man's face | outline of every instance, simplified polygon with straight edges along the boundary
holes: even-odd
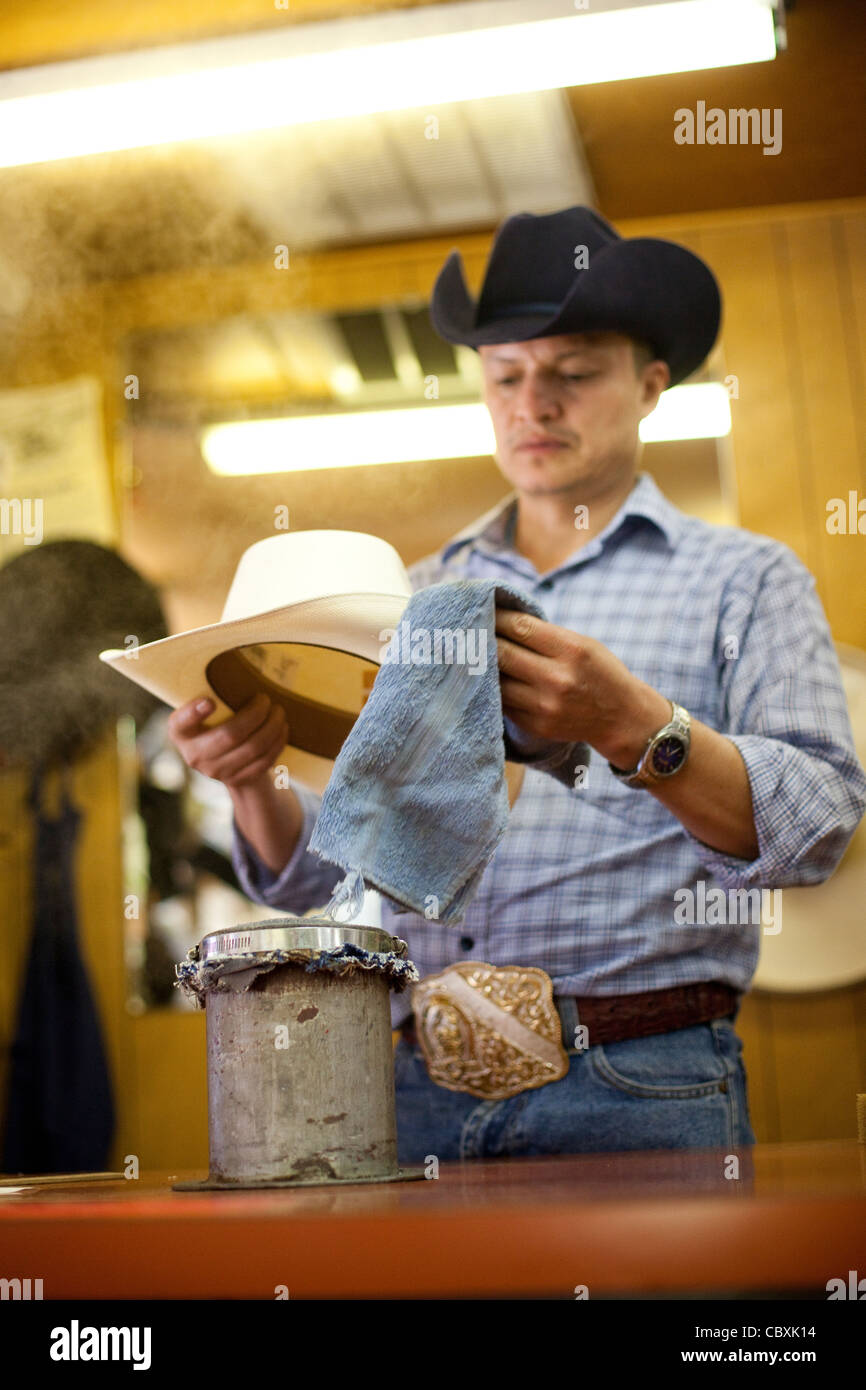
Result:
[[[616,332],[567,334],[512,343],[481,346],[479,350],[482,364],[484,399],[494,424],[499,468],[518,492],[537,495],[585,489],[586,496],[632,474],[638,450],[639,421],[651,412],[670,377],[666,364],[656,360],[637,370],[631,340]]]

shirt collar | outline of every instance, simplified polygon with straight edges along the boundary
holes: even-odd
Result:
[[[649,473],[642,471],[637,474],[633,488],[617,512],[595,541],[599,546],[619,530],[628,517],[637,517],[647,520],[661,531],[672,548],[678,542],[685,519],[684,514],[665,497]],[[516,516],[517,494],[513,492],[450,539],[443,549],[442,558],[447,559],[463,546],[488,554],[513,553],[512,528]]]

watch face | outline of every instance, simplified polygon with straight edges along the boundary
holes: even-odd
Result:
[[[669,775],[677,771],[684,761],[686,750],[683,740],[673,735],[669,735],[662,739],[655,747],[652,754],[652,767],[656,775],[663,776]]]

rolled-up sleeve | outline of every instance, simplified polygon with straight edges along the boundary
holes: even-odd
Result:
[[[739,750],[749,776],[759,853],[752,861],[717,853],[690,834],[704,864],[724,887],[817,885],[835,870],[866,808],[866,776],[857,758],[838,658],[812,575],[789,548],[775,546],[769,563],[763,566],[748,589],[739,586],[730,593],[721,616],[720,649],[726,651],[720,674],[725,698],[724,722],[719,728]]]
[[[251,900],[298,915],[328,902],[336,884],[343,875],[339,869],[307,851],[321,803],[321,796],[294,782],[292,787],[302,805],[303,817],[301,831],[294,852],[278,876],[262,861],[233,820],[232,862],[242,890]]]

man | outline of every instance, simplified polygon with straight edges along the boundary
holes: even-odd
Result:
[[[495,1100],[434,1083],[404,995],[395,1001],[397,1118],[400,1162],[521,1154],[753,1144],[736,1013],[756,966],[762,927],[753,890],[821,882],[834,870],[866,806],[866,778],[856,759],[836,657],[812,577],[788,548],[770,539],[688,518],[665,499],[647,474],[638,474],[639,426],[665,389],[697,368],[715,341],[721,307],[709,268],[684,248],[650,238],[627,241],[587,208],[510,218],[498,232],[477,305],[469,298],[455,252],[437,279],[431,314],[442,337],[477,348],[502,471],[513,495],[409,572],[416,587],[464,577],[505,579],[539,601],[549,620],[499,610],[497,643],[504,713],[528,733],[590,745],[593,761],[572,791],[541,771],[527,769],[506,832],[458,929],[383,906],[383,925],[405,939],[423,978],[468,960],[544,971],[552,981],[569,1068],[563,1078]],[[306,789],[276,790],[269,770],[290,734],[282,714],[260,696],[217,730],[199,728],[210,707],[184,706],[171,717],[171,735],[189,764],[227,784],[235,807],[235,865],[245,891],[258,901],[299,913],[328,900],[336,872],[306,851],[320,800]],[[700,918],[698,881],[723,890],[724,912]]]

